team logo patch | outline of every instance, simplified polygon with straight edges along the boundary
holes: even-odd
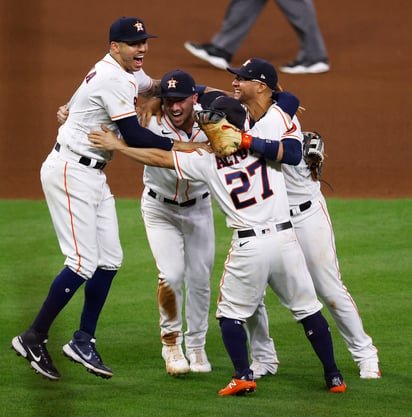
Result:
[[[168,89],[174,88],[175,90],[177,87],[177,83],[179,82],[172,77],[167,83],[168,83]]]
[[[132,25],[136,28],[137,32],[144,31],[144,29],[143,24],[139,21],[137,21],[136,24]]]
[[[242,66],[246,66],[250,64],[251,64],[251,60],[249,59],[245,61],[242,65]]]

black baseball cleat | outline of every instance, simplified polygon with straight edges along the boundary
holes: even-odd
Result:
[[[12,341],[11,348],[15,350],[18,356],[21,356],[28,360],[32,368],[38,373],[51,380],[59,380],[61,376],[57,369],[56,369],[48,352],[46,347],[47,337],[43,337],[34,330],[30,329],[13,338]]]
[[[90,372],[105,379],[111,378],[113,375],[113,371],[105,365],[95,347],[95,338],[88,334],[80,330],[79,330],[74,333],[72,340],[63,346],[62,353],[68,358],[73,361],[81,364]]]
[[[229,67],[232,55],[223,49],[219,48],[212,44],[202,44],[190,42],[185,42],[184,46],[190,53],[198,58],[203,60],[220,69],[225,69]]]

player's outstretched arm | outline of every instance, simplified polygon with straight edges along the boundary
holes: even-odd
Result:
[[[92,146],[99,149],[105,149],[111,151],[119,151],[126,156],[136,161],[146,165],[169,168],[174,168],[174,162],[171,152],[155,148],[136,148],[128,147],[126,143],[118,138],[114,133],[102,124],[102,131],[93,131],[89,133],[88,138],[93,144]]]
[[[253,137],[249,135],[243,135],[242,141],[240,147],[250,149],[260,154],[266,159],[276,161],[290,165],[298,165],[302,158],[302,146],[300,141],[292,137],[288,137],[284,135],[280,141],[275,140],[263,139],[257,137]]]

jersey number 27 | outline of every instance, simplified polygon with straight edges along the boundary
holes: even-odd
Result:
[[[261,198],[265,199],[273,195],[274,193],[269,184],[266,160],[264,158],[260,158],[244,169],[246,170],[240,170],[230,173],[225,176],[227,185],[232,185],[237,184],[240,180],[240,185],[232,189],[230,196],[236,209],[242,209],[250,206],[256,204],[256,199],[254,195],[248,195],[248,192],[252,189],[253,181],[260,179],[256,176],[260,170],[260,175],[262,187]]]

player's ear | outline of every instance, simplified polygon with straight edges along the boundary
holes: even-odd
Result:
[[[110,50],[112,50],[117,53],[119,52],[119,43],[114,41],[111,41],[110,44]]]

